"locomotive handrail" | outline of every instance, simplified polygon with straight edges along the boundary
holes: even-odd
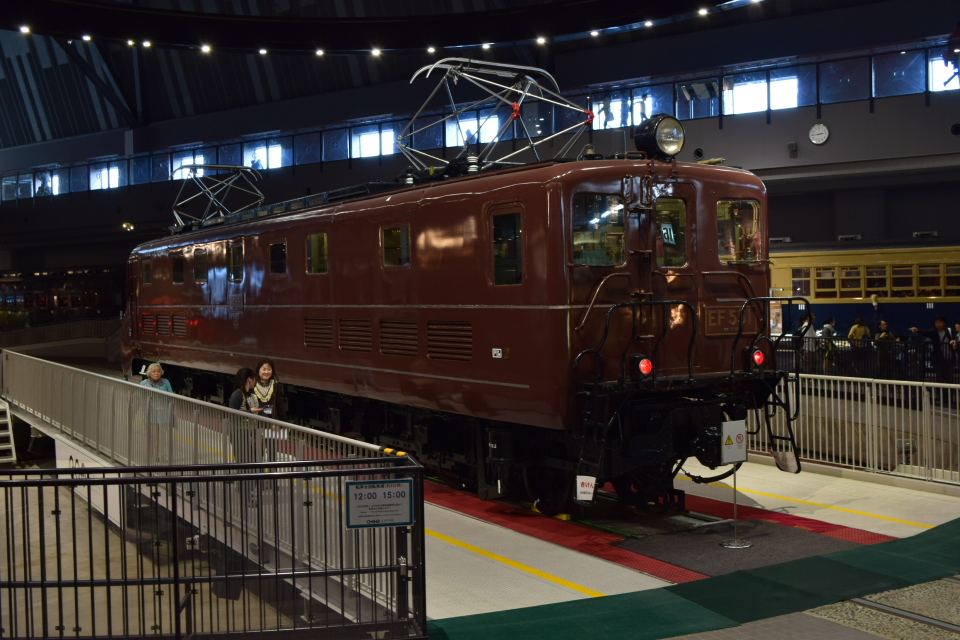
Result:
[[[601,289],[605,284],[609,280],[616,277],[628,277],[631,275],[627,272],[616,272],[605,275],[595,287],[587,308],[584,312],[578,324],[574,330],[579,332],[585,325],[587,319],[595,304],[598,295]]]
[[[703,277],[708,277],[726,275],[733,275],[737,276],[739,280],[742,280],[747,283],[748,294],[751,298],[755,298],[756,294],[752,283],[744,274],[737,271],[729,270],[724,270],[722,271],[706,271],[702,272]]]
[[[737,346],[743,334],[745,314],[748,306],[757,302],[763,303],[763,317],[759,319],[761,322],[757,333],[751,341],[751,347],[755,347],[763,337],[764,326],[763,328],[762,320],[769,320],[769,302],[787,302],[791,308],[794,302],[810,305],[808,299],[798,296],[789,297],[753,297],[746,300],[741,307],[738,326],[738,331],[735,337],[731,351],[731,375],[735,375],[736,369],[736,362]],[[780,335],[776,338],[775,347],[786,335],[785,324],[782,324]],[[776,359],[776,349],[774,349],[774,356]]]

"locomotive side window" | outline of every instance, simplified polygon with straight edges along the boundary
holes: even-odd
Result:
[[[242,282],[244,275],[244,269],[243,244],[234,244],[228,246],[228,257],[229,261],[228,268],[228,280],[232,282]]]
[[[522,236],[521,213],[512,213],[492,216],[492,229],[494,268],[494,285],[507,285],[522,284]]]
[[[326,233],[310,235],[306,238],[307,243],[307,273],[327,273],[328,267],[328,242]]]
[[[196,249],[194,252],[194,278],[196,283],[203,284],[208,281],[208,262],[207,251],[204,249]]]
[[[148,261],[144,261],[142,264],[142,284],[147,285],[152,283],[152,263]]]
[[[172,254],[172,282],[175,284],[182,284],[184,281],[184,257],[182,253]]]
[[[269,249],[270,253],[270,274],[286,274],[286,266],[287,258],[286,243],[278,243],[274,244],[271,244]]]
[[[572,226],[573,260],[574,264],[610,266],[623,264],[625,256],[623,210],[623,198],[618,195],[611,195],[576,193],[573,199]]]
[[[685,265],[687,261],[686,242],[686,207],[684,201],[676,198],[658,198],[656,202],[656,227],[655,225],[657,260],[661,266],[676,267]]]
[[[718,250],[721,261],[730,262],[757,262],[761,260],[759,242],[761,236],[759,203],[754,201],[732,200],[721,200],[717,204]]]
[[[383,262],[384,266],[399,266],[408,265],[410,261],[410,234],[409,225],[403,225],[397,227],[383,228]]]

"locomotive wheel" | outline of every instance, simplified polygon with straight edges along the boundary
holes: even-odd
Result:
[[[572,491],[574,484],[574,478],[572,473],[560,469],[544,466],[524,467],[523,474],[525,487],[530,501],[539,512],[551,516],[568,511],[571,506]]]

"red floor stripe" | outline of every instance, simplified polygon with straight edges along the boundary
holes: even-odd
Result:
[[[881,543],[897,539],[897,538],[885,535],[857,529],[843,527],[837,530],[823,533],[824,535],[866,545]]]
[[[676,583],[688,582],[709,577],[703,574],[696,572],[616,547],[613,543],[623,541],[623,536],[602,532],[580,524],[548,517],[514,506],[494,501],[482,501],[475,496],[437,484],[428,482],[424,484],[426,501],[533,537],[635,569],[661,579]]]

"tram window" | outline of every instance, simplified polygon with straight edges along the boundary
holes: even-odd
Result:
[[[794,268],[792,271],[792,294],[796,296],[810,296],[811,292],[811,272],[810,268]]]
[[[863,283],[860,267],[840,267],[840,285],[839,298],[863,298]]]
[[[232,282],[242,282],[244,275],[244,267],[243,244],[233,244],[229,245],[228,252],[229,263],[228,268],[228,280]]]
[[[270,244],[270,274],[286,274],[286,266],[287,258],[286,243]]]
[[[175,284],[182,284],[184,281],[184,258],[183,254],[174,254],[172,257],[172,282]]]
[[[761,250],[760,243],[761,233],[760,208],[758,202],[741,200],[720,200],[717,205],[718,251],[721,261],[730,262],[757,262],[761,260]]]
[[[194,278],[196,283],[203,284],[208,281],[208,260],[207,251],[204,249],[195,249],[193,254],[194,258]]]
[[[577,193],[573,198],[572,226],[573,260],[574,264],[609,266],[623,264],[625,258],[624,239],[624,209],[622,196],[612,195]]]
[[[960,296],[960,264],[947,264],[945,267],[945,275],[946,285],[945,296]]]
[[[327,273],[328,269],[328,240],[326,232],[307,236],[307,273],[315,273],[313,274]]]
[[[152,283],[152,263],[148,261],[142,262],[142,284],[147,285]]]
[[[891,267],[891,285],[893,297],[915,297],[916,293],[914,265],[895,265]]]
[[[835,267],[816,267],[815,289],[816,297],[821,298],[837,298],[837,271]]]
[[[660,198],[656,200],[655,237],[657,261],[662,266],[678,267],[685,265],[687,261],[686,240],[687,233],[686,222],[686,209],[684,200],[672,198]]]
[[[507,285],[522,284],[522,222],[520,213],[511,213],[492,216],[492,229],[494,272],[494,285]]]
[[[869,266],[865,268],[866,272],[866,297],[875,294],[881,297],[889,297],[889,292],[888,275],[886,266]]]
[[[942,279],[940,269],[940,265],[922,265],[918,267],[918,295],[922,297],[939,297],[943,296]]]
[[[397,227],[383,228],[382,232],[383,260],[383,266],[399,266],[408,265],[410,261],[410,234],[409,225],[402,225]]]

